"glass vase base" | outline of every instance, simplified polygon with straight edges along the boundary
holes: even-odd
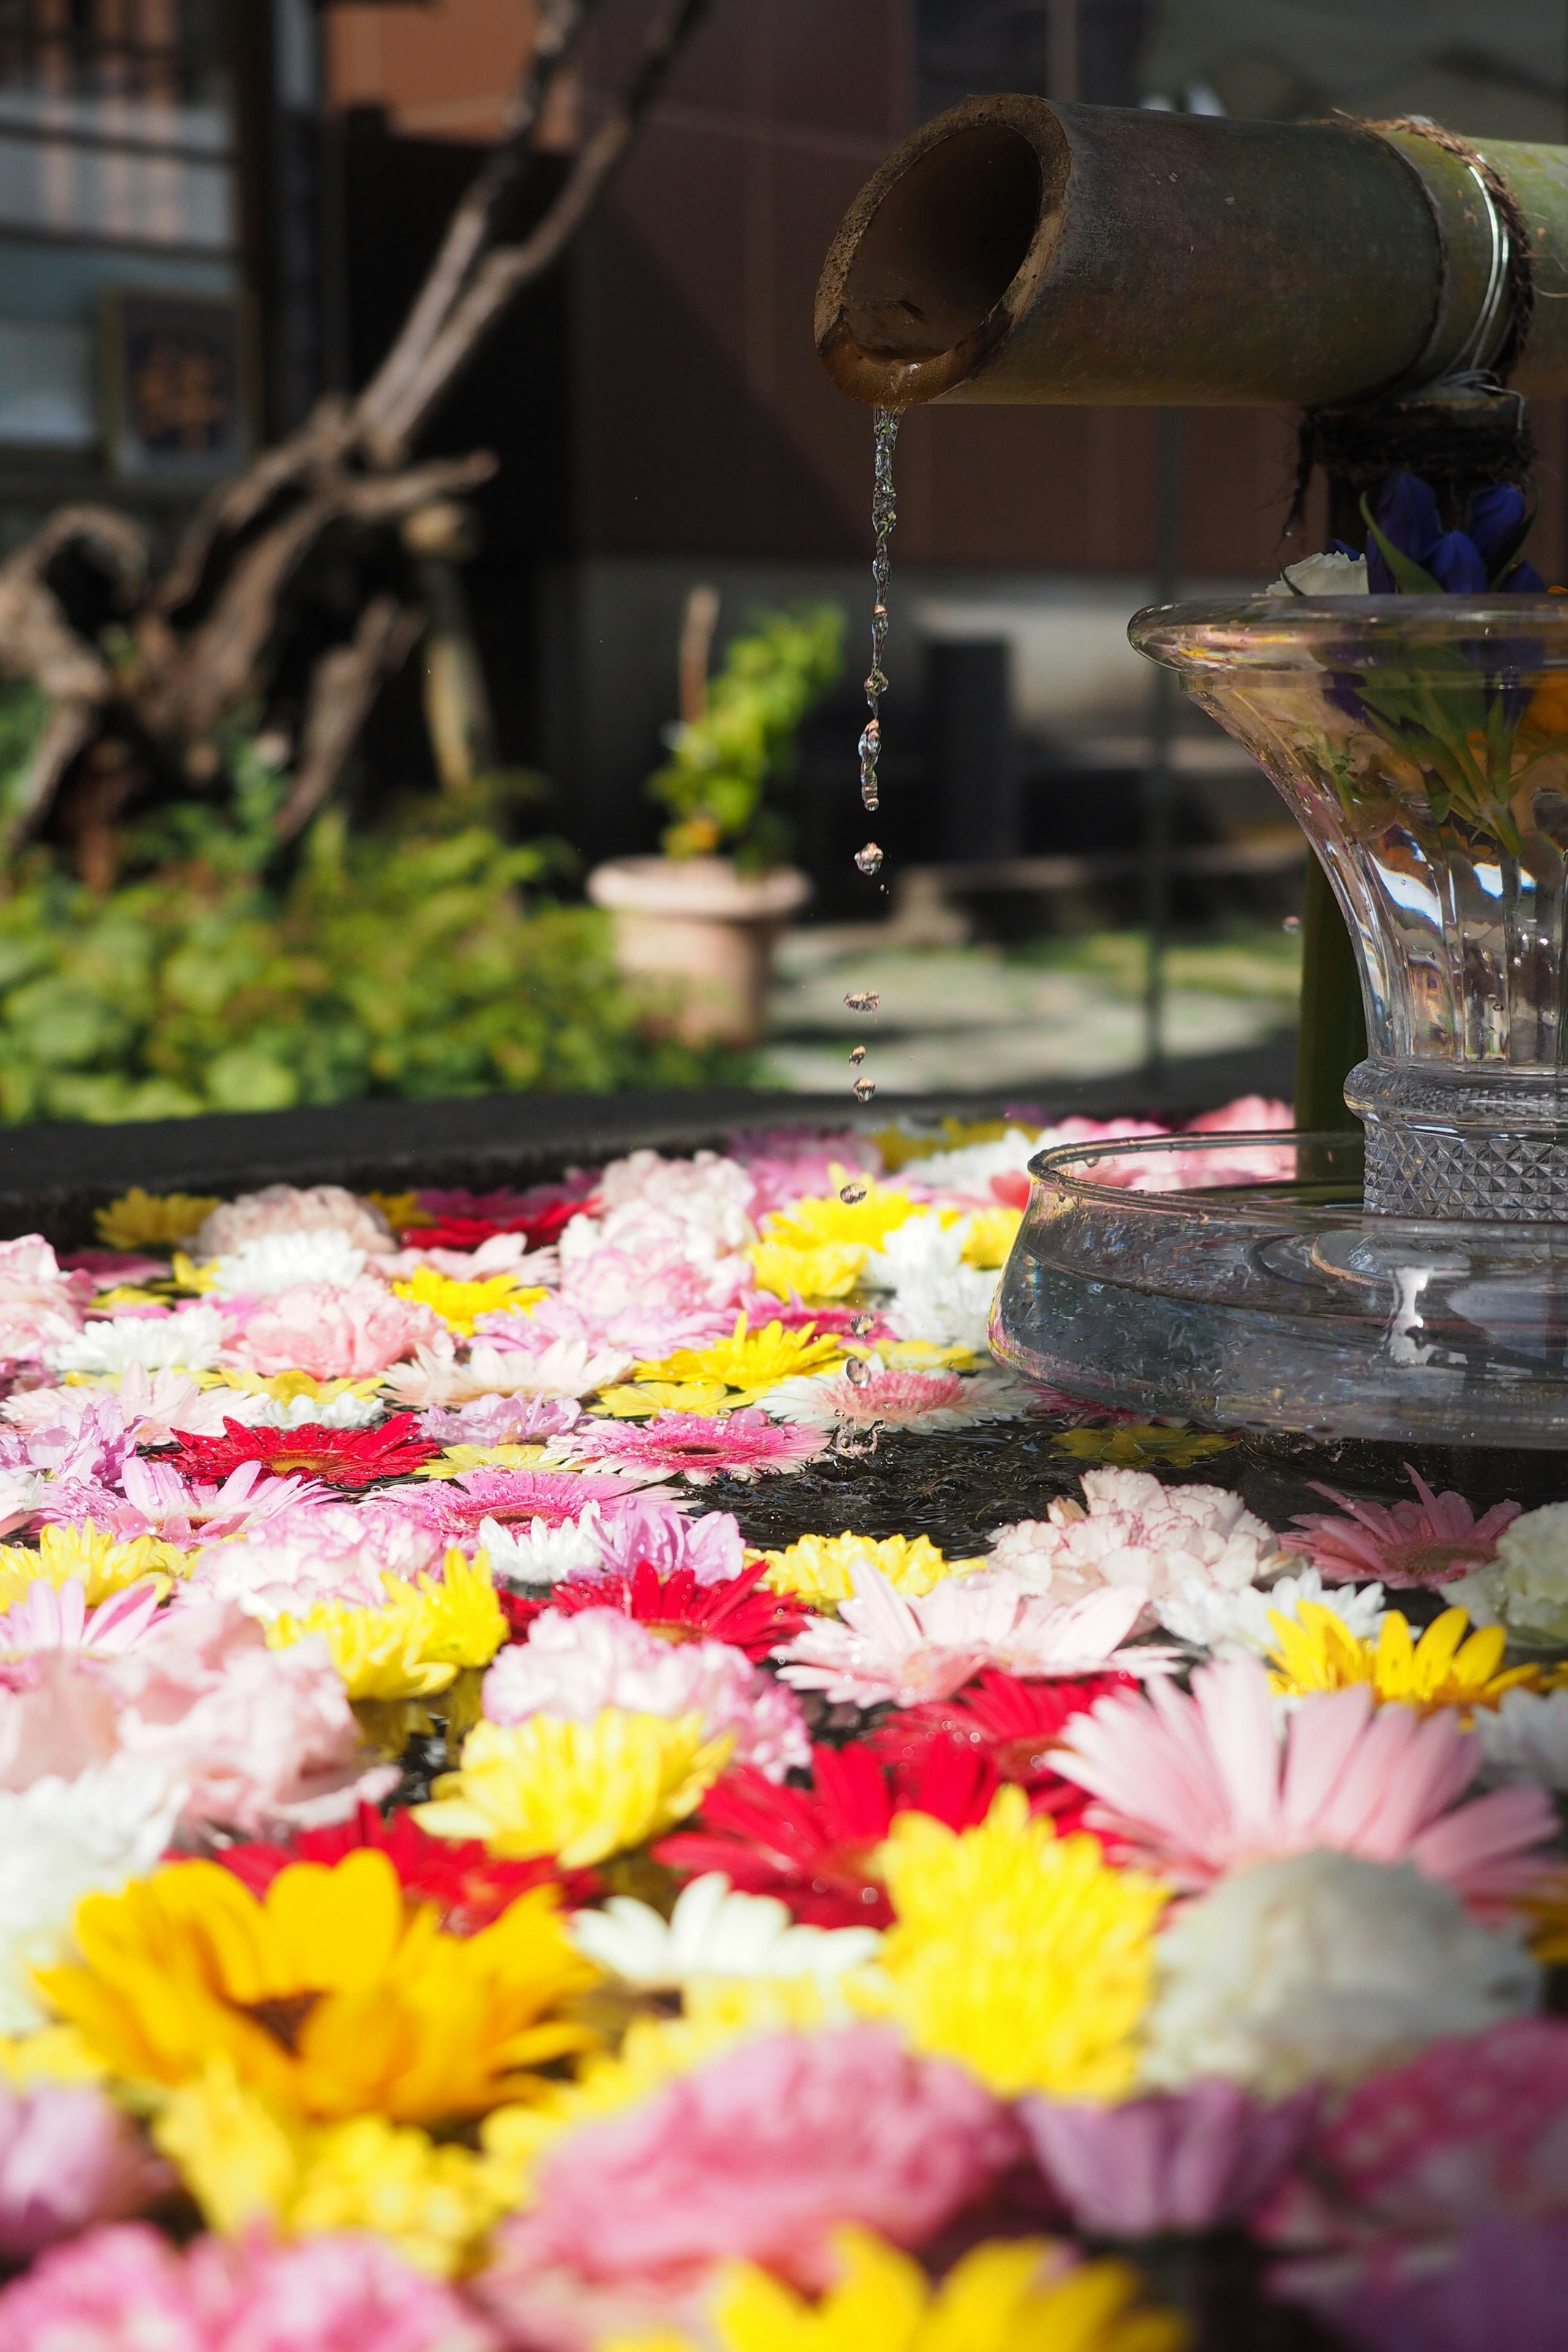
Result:
[[[1568,1223],[1568,1091],[1558,1074],[1487,1074],[1468,1066],[1442,1070],[1371,1060],[1361,1063],[1346,1080],[1345,1099],[1365,1129],[1364,1207],[1372,1214],[1435,1219]]]
[[[1094,1404],[1184,1418],[1219,1428],[1399,1443],[1559,1449],[1568,1445],[1568,1221],[1466,1219],[1371,1213],[1363,1203],[1363,1140],[1358,1134],[1190,1137],[1044,1152],[1031,1165],[1031,1202],[999,1286],[990,1330],[994,1352],[1025,1377]]]

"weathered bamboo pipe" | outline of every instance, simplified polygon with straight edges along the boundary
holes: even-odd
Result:
[[[1343,405],[1406,395],[1438,382],[1500,365],[1523,394],[1568,394],[1568,149],[1481,141],[1472,147],[1504,185],[1500,203],[1468,159],[1416,131],[1339,123],[1286,124],[1052,103],[1025,95],[973,99],[921,127],[889,158],[856,199],[829,251],[819,283],[815,333],[825,365],[843,390],[865,403],[897,406],[941,398],[1001,403]]]

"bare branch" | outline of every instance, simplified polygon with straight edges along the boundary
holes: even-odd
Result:
[[[470,283],[395,399],[372,422],[367,419],[366,446],[379,463],[394,464],[466,367],[516,295],[553,264],[611,182],[683,45],[706,14],[711,0],[662,0],[645,38],[637,68],[620,98],[581,152],[563,189],[535,228],[516,247],[497,248],[476,268]]]
[[[115,676],[100,651],[77,633],[45,576],[49,565],[68,549],[80,548],[108,577],[128,590],[142,578],[147,562],[144,533],[127,517],[107,509],[78,507],[60,509],[0,568],[0,673],[30,679],[55,701],[104,702],[115,692]]]
[[[99,707],[95,702],[64,699],[55,701],[6,817],[0,846],[8,853],[37,829],[47,814],[66,773],[95,732],[99,720]]]
[[[353,642],[324,654],[313,671],[301,748],[290,792],[276,820],[276,830],[283,839],[293,839],[317,812],[334,785],[384,678],[399,667],[424,630],[423,615],[400,606],[393,597],[374,598],[363,611]]]

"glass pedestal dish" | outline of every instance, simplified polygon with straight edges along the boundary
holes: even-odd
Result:
[[[1270,1172],[1292,1156],[1278,1133],[1224,1137],[1224,1181],[1205,1188],[1202,1177],[1222,1159],[1212,1135],[1046,1151],[1033,1162],[1031,1202],[998,1290],[991,1328],[994,1351],[1028,1378],[1100,1405],[1186,1417],[1222,1428],[1405,1444],[1542,1449],[1568,1447],[1568,1224],[1394,1217],[1363,1208],[1363,1139],[1341,1133],[1292,1138],[1295,1174]],[[1238,1151],[1255,1153],[1256,1180],[1237,1170]]]
[[[1568,597],[1290,597],[1153,609],[1133,620],[1131,639],[1254,755],[1301,824],[1334,889],[1359,961],[1370,1052],[1344,1088],[1365,1135],[1298,1138],[1295,1176],[1194,1190],[1216,1165],[1212,1139],[1047,1154],[1036,1163],[1032,1204],[997,1297],[992,1344],[1023,1372],[1088,1399],[1244,1427],[1341,1437],[1552,1448],[1568,1438]]]

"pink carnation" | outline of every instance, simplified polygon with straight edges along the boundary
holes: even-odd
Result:
[[[1530,2221],[1484,2219],[1440,2254],[1392,2243],[1350,2271],[1296,2269],[1277,2283],[1277,2292],[1310,2304],[1331,2321],[1337,2339],[1369,2352],[1563,2352],[1564,2306],[1568,2300],[1568,2221],[1556,2216]]]
[[[414,2271],[380,2238],[368,2234],[323,2234],[276,2248],[258,2242],[242,2246],[203,2236],[182,2252],[145,2224],[104,2225],[43,2255],[31,2273],[0,2294],[0,2352],[493,2352],[494,2332],[453,2290]]]
[[[0,2085],[0,2257],[23,2259],[96,2221],[121,2218],[145,2206],[170,2186],[168,2168],[152,2156],[124,2116],[95,2086],[46,2083],[18,2091]]]
[[[21,1792],[47,1775],[68,1781],[114,1756],[118,1736],[114,1696],[100,1667],[64,1649],[37,1654],[7,1673],[5,1687],[0,1687],[0,1789]]]
[[[736,1260],[737,1274],[717,1301],[712,1295],[712,1278],[679,1257],[653,1265],[625,1249],[606,1244],[563,1267],[559,1299],[540,1303],[547,1310],[544,1327],[652,1361],[685,1347],[701,1347],[729,1335],[736,1291],[750,1274],[749,1265]]]
[[[370,1765],[362,1746],[360,1729],[325,1644],[312,1636],[283,1649],[268,1650],[263,1628],[235,1607],[193,1605],[170,1612],[132,1654],[106,1667],[120,1703],[119,1746],[129,1759],[156,1765],[186,1790],[180,1830],[190,1840],[216,1826],[253,1837],[348,1819],[360,1801],[375,1801],[396,1783],[396,1767]]]
[[[306,1610],[317,1600],[331,1596],[369,1606],[382,1603],[381,1576],[393,1573],[412,1580],[423,1571],[439,1570],[447,1544],[438,1530],[410,1515],[378,1507],[374,1502],[357,1506],[334,1501],[327,1504],[297,1504],[247,1528],[240,1536],[209,1545],[198,1554],[189,1580],[175,1595],[178,1601],[240,1601],[250,1612],[267,1617]]]
[[[500,2225],[498,2262],[484,2282],[487,2299],[503,2315],[525,2312],[532,2274],[560,2265],[594,2284],[679,2278],[719,2258],[753,2259],[809,2289],[825,2286],[831,2273],[830,2235],[846,2223],[859,2223],[903,2245],[919,2245],[989,2186],[1020,2152],[1016,2125],[984,2088],[958,2066],[915,2057],[887,2030],[863,2026],[810,2035],[773,2034],[750,2041],[691,2074],[668,2083],[628,2111],[575,2131],[543,2160],[531,2210]]]
[[[83,1306],[93,1287],[90,1276],[67,1274],[60,1268],[52,1247],[37,1234],[0,1243],[0,1367],[42,1358],[47,1350],[70,1339],[83,1327]]]
[[[806,1130],[773,1129],[731,1139],[731,1158],[744,1169],[753,1186],[750,1214],[760,1223],[767,1214],[785,1209],[801,1197],[827,1197],[837,1191],[845,1169],[880,1173],[880,1155],[868,1138],[847,1131],[825,1135]]]
[[[366,1273],[344,1287],[304,1283],[264,1300],[247,1313],[227,1345],[227,1360],[265,1377],[298,1369],[320,1379],[370,1377],[411,1356],[421,1341],[432,1340],[441,1327],[427,1308],[393,1296],[377,1278]]]
[[[1272,2105],[1262,2105],[1231,2081],[1209,2076],[1176,2094],[1137,2098],[1118,2105],[1064,2105],[1032,2096],[1020,2102],[1018,2114],[1044,2174],[1080,2230],[1119,2239],[1198,2232],[1244,2222],[1300,2152],[1312,2128],[1320,2100],[1315,2087]]]
[[[353,1246],[372,1255],[390,1255],[397,1245],[384,1217],[368,1202],[339,1186],[325,1184],[302,1190],[279,1182],[225,1203],[210,1213],[197,1232],[191,1254],[200,1260],[235,1254],[245,1243],[269,1236],[328,1230],[341,1231]]]

